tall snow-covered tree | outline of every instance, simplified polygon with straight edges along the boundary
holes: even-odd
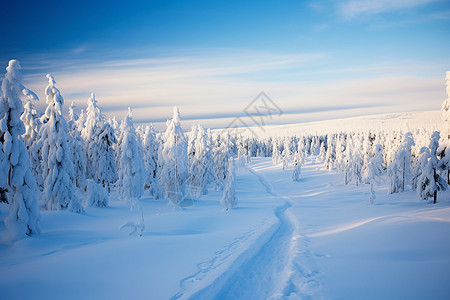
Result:
[[[81,136],[77,123],[78,117],[74,111],[75,107],[74,103],[72,102],[69,108],[69,115],[70,119],[68,123],[69,128],[69,132],[71,136],[70,142],[70,146],[72,150],[72,160],[74,168],[73,177],[73,181],[76,186],[85,190],[86,186],[86,165],[84,159],[83,149],[84,141]]]
[[[144,190],[144,185],[146,177],[142,154],[139,147],[140,144],[137,139],[135,130],[132,119],[132,113],[130,108],[122,124],[121,133],[118,144],[119,150],[119,162],[118,167],[119,171],[118,188],[123,199],[128,199],[135,198],[139,199],[142,195]]]
[[[367,177],[368,177],[369,183],[374,181],[376,182],[380,181],[381,177],[383,176],[385,171],[383,166],[384,162],[383,153],[383,149],[381,145],[380,144],[376,144],[374,148],[374,154],[372,158],[370,159],[369,164],[371,164],[372,169],[369,173]]]
[[[390,182],[390,193],[404,192],[407,180],[410,175],[411,161],[411,147],[415,145],[411,132],[408,132],[405,137],[399,149],[395,154],[394,159],[388,168],[388,174]]]
[[[439,175],[437,171],[438,165],[438,161],[436,153],[439,146],[439,141],[440,135],[437,131],[432,134],[430,143],[429,148],[429,157],[425,166],[418,180],[417,191],[420,198],[424,200],[428,200],[429,198],[433,198],[433,203],[437,203],[437,192],[440,190],[446,190],[448,186],[446,181]]]
[[[163,191],[158,181],[157,171],[158,161],[158,154],[159,144],[157,140],[156,134],[153,126],[147,126],[145,130],[143,141],[143,153],[144,165],[146,172],[146,178],[144,188],[150,190],[150,194],[156,199],[163,197]]]
[[[191,131],[188,135],[187,149],[188,157],[188,167],[190,168],[195,155],[195,140],[197,139],[198,131],[198,126],[196,125],[192,125]]]
[[[159,169],[158,176],[159,182],[164,188],[166,197],[175,205],[181,205],[185,197],[185,187],[188,179],[187,150],[187,143],[180,122],[180,114],[178,108],[174,106],[173,119],[167,121],[167,128],[163,136],[164,143],[160,151],[158,158]]]
[[[113,147],[117,141],[113,129],[110,124],[106,121],[104,116],[101,112],[94,94],[92,94],[88,101],[88,106],[86,112],[87,116],[84,130],[82,135],[85,142],[83,148],[84,155],[87,168],[86,169],[87,178],[93,179],[96,183],[101,183],[106,190],[110,193],[111,185],[117,181],[118,177],[115,164],[115,151]]]
[[[208,183],[212,181],[213,173],[213,163],[210,149],[208,145],[207,139],[207,135],[205,131],[202,126],[198,125],[197,132],[197,137],[195,140],[195,153],[192,159],[189,171],[191,189],[199,192],[198,195],[206,195],[208,191],[207,187]]]
[[[72,150],[70,146],[70,137],[68,134],[68,126],[62,114],[62,108],[64,101],[59,91],[56,87],[54,78],[49,74],[47,76],[49,83],[45,91],[48,106],[46,110],[48,121],[42,125],[39,134],[42,145],[42,175],[44,179],[44,189],[41,197],[43,204],[47,210],[54,210],[67,209],[72,212],[82,213],[83,209],[79,200],[75,194],[75,187],[72,181],[74,176],[73,173]]]
[[[427,164],[430,157],[430,151],[428,147],[422,147],[419,153],[415,158],[411,168],[411,180],[412,188],[413,190],[417,190],[419,182],[419,178],[420,178]]]
[[[353,158],[352,165],[353,177],[353,181],[357,186],[361,184],[362,182],[362,176],[363,160],[359,151],[356,151],[356,152]]]
[[[24,143],[21,136],[25,133],[25,127],[20,117],[23,111],[23,105],[19,95],[24,94],[37,100],[37,96],[32,92],[25,88],[22,83],[23,78],[20,69],[19,61],[11,60],[6,69],[6,74],[1,82],[0,101],[0,200],[7,202],[9,206],[9,214],[4,221],[6,227],[11,235],[12,239],[17,239],[24,235],[38,234],[40,232],[39,223],[40,216],[36,194],[36,183],[30,168],[30,160]]]
[[[227,211],[232,209],[232,208],[236,206],[237,202],[237,198],[235,194],[235,176],[234,159],[231,157],[229,158],[227,176],[226,180],[226,184],[224,188],[223,196],[221,200],[222,205],[223,205],[225,210]]]
[[[213,156],[214,166],[213,165],[214,172],[214,176],[216,181],[216,185],[217,189],[223,189],[225,179],[227,176],[228,160],[231,155],[231,151],[229,145],[230,136],[227,131],[227,135],[219,136],[215,146],[213,150]]]
[[[25,132],[22,136],[26,147],[28,151],[30,159],[30,167],[34,177],[35,177],[39,188],[43,187],[43,180],[41,174],[41,159],[42,161],[41,152],[41,144],[37,141],[39,141],[39,130],[41,126],[41,123],[33,104],[34,99],[33,94],[29,94],[27,101],[24,106],[24,111],[20,119],[24,122],[25,128]]]

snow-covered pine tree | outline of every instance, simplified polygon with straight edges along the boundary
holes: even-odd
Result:
[[[49,83],[45,90],[48,106],[46,110],[48,121],[42,125],[39,134],[42,145],[42,175],[44,179],[44,189],[41,197],[45,209],[50,210],[54,210],[67,209],[72,212],[82,213],[83,209],[81,204],[75,193],[75,187],[72,181],[74,176],[73,173],[72,150],[70,146],[70,137],[68,133],[68,126],[62,114],[62,108],[64,101],[59,91],[56,87],[54,78],[49,74],[47,76]]]
[[[40,230],[39,225],[40,214],[36,197],[36,182],[30,169],[30,162],[29,155],[21,136],[25,131],[24,123],[19,119],[23,111],[23,105],[19,95],[24,94],[37,99],[36,95],[24,87],[22,83],[22,76],[19,62],[15,60],[11,60],[6,69],[6,74],[1,82],[0,101],[0,200],[8,203],[9,209],[9,214],[4,221],[6,227],[10,233],[12,239],[17,239],[25,235],[39,234]]]
[[[192,125],[191,131],[188,135],[187,154],[188,152],[188,167],[190,168],[195,155],[195,141],[197,137],[198,133],[198,126],[196,125]]]
[[[187,144],[180,122],[180,114],[178,108],[174,106],[173,119],[167,121],[167,128],[163,136],[164,143],[159,153],[158,160],[159,167],[158,178],[160,183],[164,188],[166,197],[169,198],[172,203],[179,206],[184,201],[185,193],[185,186],[188,179],[187,152]]]
[[[279,152],[277,139],[275,137],[272,141],[272,164],[274,165],[278,164],[279,160],[280,153]]]
[[[41,126],[40,120],[37,116],[37,113],[32,102],[34,99],[33,94],[29,94],[27,101],[24,106],[24,111],[20,119],[24,122],[25,128],[25,132],[22,136],[26,147],[28,151],[30,159],[30,167],[34,177],[35,177],[39,188],[43,187],[43,180],[41,174],[41,159],[42,161],[41,152],[41,144],[37,141],[39,141],[39,130]]]
[[[25,132],[22,136],[25,145],[29,150],[33,144],[38,138],[39,129],[41,124],[39,119],[37,116],[37,112],[34,107],[32,100],[37,100],[30,94],[27,98],[26,102],[24,106],[24,110],[21,116],[21,120],[23,121],[25,128]]]
[[[428,147],[422,147],[420,150],[419,155],[416,156],[412,165],[411,170],[411,178],[412,190],[417,190],[420,176],[421,176],[427,164],[430,157],[430,151]]]
[[[438,161],[436,153],[439,146],[440,133],[436,131],[432,134],[429,147],[429,157],[425,166],[418,180],[417,190],[419,197],[423,200],[428,200],[429,198],[433,198],[433,203],[437,203],[437,192],[441,190],[446,190],[448,186],[446,181],[439,175],[437,171],[438,165]]]
[[[72,138],[70,139],[72,152],[72,160],[74,169],[73,176],[73,181],[75,185],[79,188],[84,189],[86,188],[86,165],[84,159],[83,149],[84,141],[81,136],[80,132],[76,123],[78,119],[79,119],[74,110],[75,108],[74,101],[69,108],[69,115],[70,119],[68,123],[69,128],[69,132]]]
[[[394,159],[388,168],[388,174],[390,182],[390,193],[394,193],[403,192],[405,189],[407,180],[410,175],[411,161],[411,147],[415,145],[411,132],[408,132],[405,137],[399,149],[395,154]]]
[[[438,168],[442,173],[442,176],[447,179],[447,184],[450,184],[450,140],[446,140],[445,143],[438,148],[437,153],[439,157]]]
[[[236,206],[237,202],[237,198],[235,194],[235,174],[234,159],[230,156],[228,163],[228,167],[227,174],[226,183],[221,201],[222,205],[223,205],[225,210],[227,211],[232,209],[232,208]]]
[[[336,147],[335,143],[336,143],[334,135],[329,135],[327,139],[327,149],[324,162],[325,164],[325,168],[330,171],[334,168],[333,167],[335,160],[336,153],[335,152]]]
[[[88,101],[88,106],[86,112],[87,116],[84,130],[82,136],[85,142],[84,141],[83,151],[87,168],[86,169],[86,177],[92,179],[97,183],[101,183],[106,190],[110,193],[111,185],[117,181],[118,177],[115,164],[115,152],[113,146],[116,142],[114,131],[110,124],[106,121],[104,116],[101,112],[94,94],[92,94]]]
[[[80,115],[79,115],[77,120],[74,122],[77,127],[78,131],[81,133],[83,133],[85,126],[85,114],[83,109],[81,109]]]
[[[231,156],[230,150],[228,144],[229,139],[229,135],[227,132],[227,136],[221,138],[220,142],[214,147],[213,154],[213,163],[214,163],[213,167],[215,176],[216,184],[217,189],[223,189],[224,185],[224,181],[226,177],[228,165],[228,161]]]
[[[351,166],[352,174],[351,176],[356,186],[359,186],[362,182],[362,175],[363,161],[361,157],[360,152],[358,149],[353,156],[353,158],[351,162]]]
[[[441,110],[443,115],[444,124],[444,128],[443,132],[447,135],[447,139],[450,139],[450,71],[448,71],[447,70],[445,79],[446,81],[446,88],[447,98],[442,104]]]
[[[369,204],[372,205],[376,197],[374,189],[374,183],[376,176],[376,170],[377,166],[375,165],[374,161],[371,160],[368,164],[367,168],[368,170],[368,180],[370,185]]]
[[[298,181],[300,176],[301,170],[302,159],[302,155],[297,151],[294,156],[294,159],[293,164],[294,168],[292,176],[293,181]]]
[[[206,195],[208,192],[207,184],[212,181],[211,180],[213,168],[211,155],[210,150],[207,144],[207,135],[205,131],[202,126],[198,125],[197,132],[197,137],[195,140],[195,153],[192,159],[189,171],[191,189],[194,191],[198,191],[197,195]]]
[[[118,166],[119,170],[118,188],[121,195],[124,200],[135,198],[139,199],[142,195],[144,190],[144,185],[146,177],[142,154],[139,147],[140,144],[137,139],[135,129],[133,124],[131,108],[129,108],[127,113],[121,126],[121,134],[118,145],[119,149],[119,162]]]
[[[380,144],[376,144],[374,148],[374,154],[372,158],[371,158],[369,162],[372,166],[372,171],[368,173],[369,182],[379,182],[381,178],[384,174],[385,170],[383,166],[384,165],[383,150],[382,146]]]
[[[325,143],[323,140],[320,145],[320,148],[318,157],[317,161],[321,163],[325,161],[326,153],[327,153],[325,145]]]
[[[163,198],[163,191],[158,181],[157,171],[158,161],[158,152],[159,146],[154,128],[151,125],[146,127],[143,140],[143,151],[144,165],[146,172],[146,178],[144,188],[150,190],[150,194],[156,199]]]

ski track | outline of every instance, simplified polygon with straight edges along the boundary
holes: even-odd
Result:
[[[180,282],[181,291],[171,298],[174,299],[319,299],[323,298],[320,293],[320,284],[317,278],[319,273],[314,265],[314,259],[322,256],[312,253],[309,249],[309,238],[299,234],[299,222],[290,209],[294,203],[289,197],[278,194],[264,176],[248,167],[251,173],[257,177],[269,195],[280,199],[284,203],[275,209],[274,213],[279,222],[269,228],[252,243],[249,248],[239,255],[228,268],[214,279],[208,280],[209,276],[232,256],[233,252],[239,249],[239,244],[248,240],[255,234],[255,229],[249,231],[218,252],[212,260],[198,264],[198,271],[192,275],[187,277]]]

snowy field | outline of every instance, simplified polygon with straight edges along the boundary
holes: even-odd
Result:
[[[210,188],[208,195],[202,197],[190,207],[176,208],[165,200],[154,200],[150,197],[141,197],[146,227],[143,236],[129,236],[126,229],[119,229],[125,222],[138,220],[137,211],[130,211],[129,204],[112,195],[109,208],[86,207],[83,215],[62,211],[41,211],[41,235],[23,239],[11,245],[0,243],[0,299],[9,299],[266,299],[270,298],[301,299],[450,299],[450,251],[450,194],[439,193],[439,201],[435,206],[419,199],[414,191],[389,195],[386,185],[375,186],[376,198],[373,205],[368,205],[369,185],[356,186],[343,184],[342,175],[324,170],[323,166],[309,157],[303,167],[300,181],[292,182],[292,165],[283,172],[281,164],[273,166],[270,158],[254,158],[248,166],[237,168],[236,193],[239,202],[236,208],[228,212],[223,211],[220,201],[222,193]],[[9,211],[3,202],[0,206],[0,220],[4,219]],[[0,237],[6,229],[0,221]]]
[[[439,131],[442,129],[443,119],[441,111],[436,110],[434,111],[405,112],[400,113],[378,114],[354,117],[334,119],[313,122],[297,123],[285,125],[277,125],[255,126],[237,130],[243,135],[256,135],[260,137],[289,136],[295,135],[312,134],[320,135],[341,132],[351,132],[381,130],[391,131],[393,128],[404,132],[421,130],[426,129],[430,131]],[[278,117],[284,117],[282,116],[272,116],[271,120],[276,121]],[[247,124],[253,124],[249,120]],[[221,132],[223,129],[215,131]]]

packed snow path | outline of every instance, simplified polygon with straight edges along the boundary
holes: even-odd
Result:
[[[310,271],[307,267],[302,265],[299,260],[295,260],[298,253],[307,254],[307,238],[299,236],[299,226],[298,221],[291,211],[292,201],[289,197],[282,195],[275,191],[263,175],[249,168],[250,172],[257,178],[267,193],[267,198],[276,197],[283,203],[275,209],[274,213],[278,220],[275,230],[271,228],[257,240],[247,252],[243,253],[227,271],[215,281],[205,288],[192,295],[191,299],[273,299],[288,298],[292,299],[318,297],[317,291],[318,283],[314,277],[315,273]],[[302,241],[303,251],[298,250],[299,237],[306,240]],[[183,296],[179,293],[175,298]]]

